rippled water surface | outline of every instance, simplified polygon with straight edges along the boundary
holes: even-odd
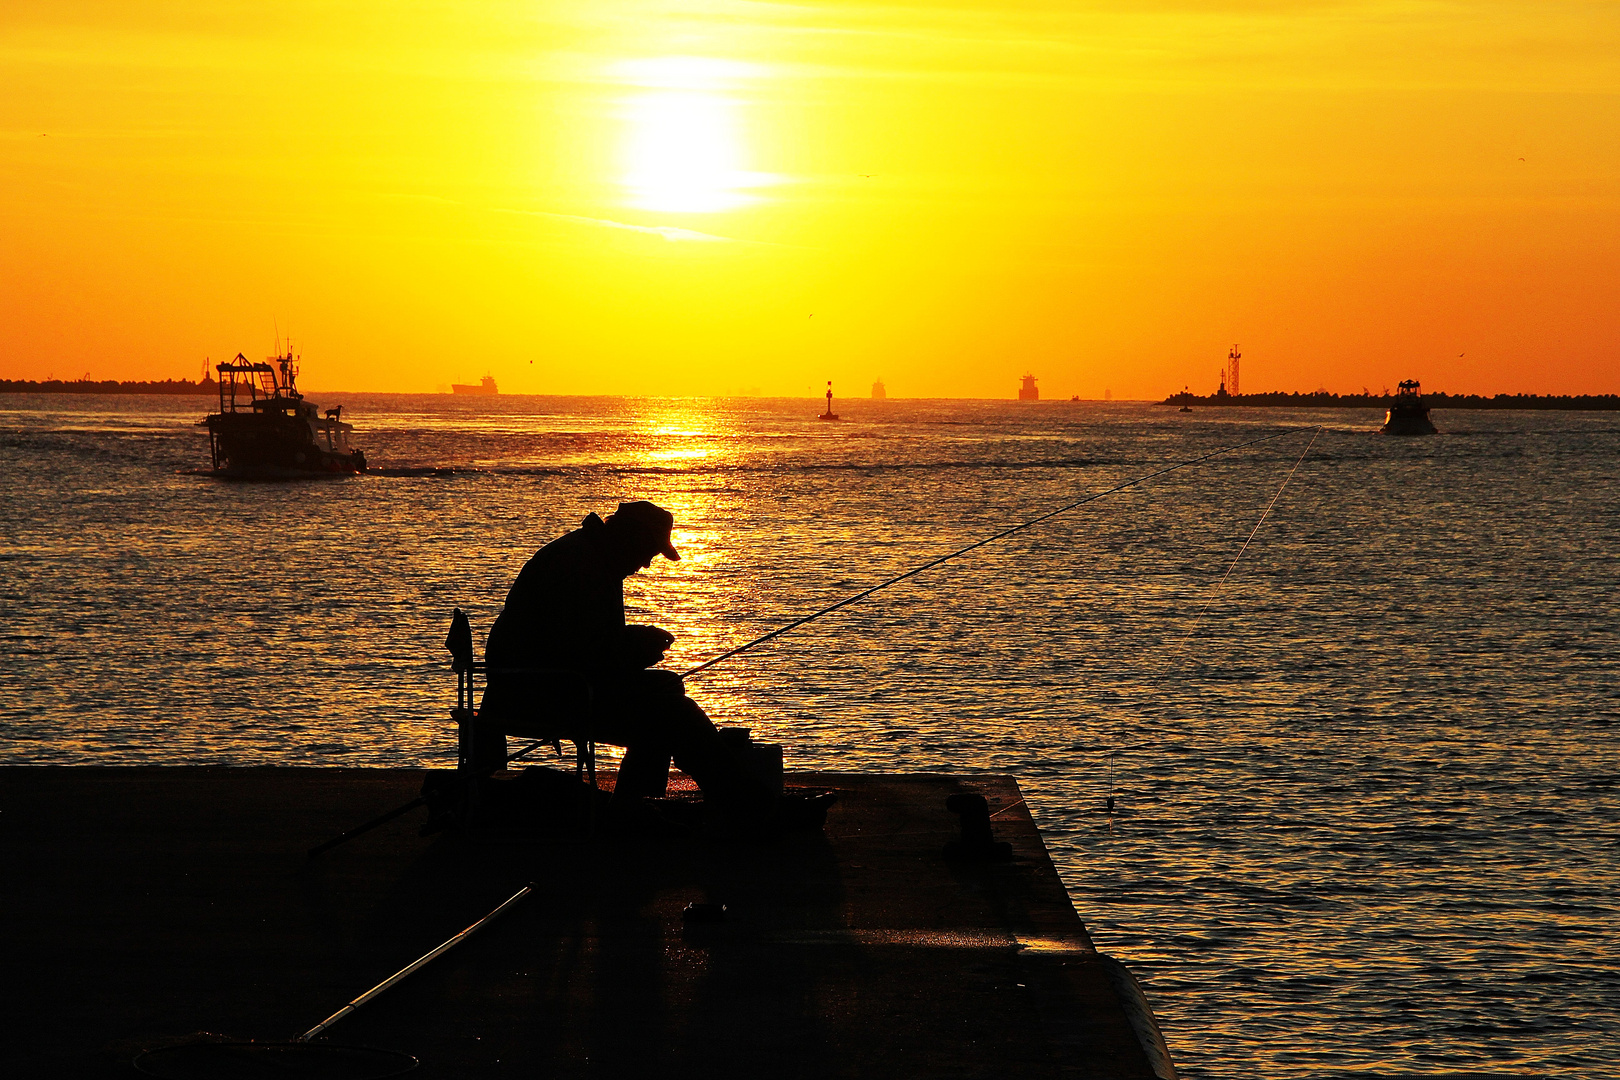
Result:
[[[443,636],[455,605],[486,631],[514,574],[536,546],[623,498],[651,498],[675,511],[682,559],[631,579],[631,605],[680,636],[667,665],[681,670],[840,597],[1018,522],[1172,463],[1289,428],[1300,430],[1093,502],[911,580],[692,679],[690,690],[716,716],[785,742],[796,767],[1013,772],[1100,947],[1128,961],[1144,982],[1185,1075],[1212,1078],[1472,1073],[1604,1077],[1620,1036],[1617,775],[1620,418],[1613,414],[1440,412],[1436,438],[1386,439],[1373,413],[1163,409],[1127,403],[840,402],[844,423],[816,423],[817,402],[318,395],[322,407],[341,403],[378,474],[340,480],[248,485],[207,478],[206,399],[0,396],[1,762],[442,764],[453,757]],[[1298,470],[1224,584],[1239,549],[1295,465]]]

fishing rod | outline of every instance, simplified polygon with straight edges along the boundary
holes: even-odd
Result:
[[[383,981],[352,1000],[315,1026],[294,1039],[295,1043],[306,1043],[320,1035],[329,1028],[433,960],[456,946],[486,925],[492,922],[531,893],[535,887],[531,884],[525,886],[478,921],[467,927]]]
[[[934,559],[756,638],[681,673],[683,680],[789,632],[823,616],[858,602],[875,593],[977,549],[1085,504],[1128,489],[1160,476],[1200,463],[1245,447],[1256,445],[1309,429],[1295,428],[1231,445],[1162,468],[1077,500]],[[525,757],[548,742],[537,740],[507,756],[507,764]],[[322,851],[348,838],[347,834],[320,847]],[[361,832],[373,824],[369,823],[354,831]]]
[[[1308,429],[1296,428],[1227,446],[1205,454],[1170,465],[1077,500],[934,559],[765,634],[751,641],[723,653],[681,673],[684,680],[833,612],[858,602],[880,591],[968,553],[1086,504],[1139,485],[1147,481],[1243,448],[1263,443]]]
[[[503,915],[535,890],[534,884],[526,885],[486,915],[375,986],[356,997],[315,1026],[288,1041],[260,1040],[223,1040],[210,1036],[144,1051],[132,1061],[137,1072],[162,1077],[222,1076],[227,1077],[372,1077],[395,1076],[415,1068],[419,1063],[414,1056],[398,1051],[338,1044],[320,1038],[327,1030]]]
[[[1202,455],[1172,464],[1084,497],[939,557],[787,624],[680,673],[684,680],[833,612],[858,602],[878,592],[947,562],[1090,502],[1124,491],[1153,479],[1247,447],[1261,444],[1309,429],[1291,428],[1265,436],[1226,446]],[[312,848],[308,854],[312,858],[426,803],[424,796]],[[536,740],[504,758],[507,764],[522,759],[551,742]]]

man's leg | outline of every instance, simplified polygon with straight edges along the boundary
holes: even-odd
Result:
[[[627,747],[616,790],[629,799],[661,795],[667,782],[667,771],[670,760],[693,779],[711,802],[729,815],[747,818],[768,816],[776,798],[770,787],[751,775],[724,744],[715,725],[697,703],[685,695],[678,677],[664,671],[643,672],[599,696],[598,739]]]
[[[752,774],[722,740],[716,727],[697,703],[684,696],[669,718],[670,727],[677,733],[678,741],[672,742],[671,749],[674,764],[693,779],[704,792],[706,799],[713,801],[722,811],[734,817],[763,820],[771,814],[777,795],[767,783]]]
[[[615,800],[630,800],[662,797],[667,791],[672,752],[667,748],[639,741],[627,749],[621,761],[614,790]]]

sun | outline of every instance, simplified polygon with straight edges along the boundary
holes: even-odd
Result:
[[[727,91],[753,70],[747,65],[698,58],[676,57],[619,64],[619,73],[642,89],[623,104],[627,124],[622,182],[630,204],[640,209],[689,213],[710,213],[732,209],[756,200],[749,190],[769,181],[768,177],[745,170],[738,100]]]

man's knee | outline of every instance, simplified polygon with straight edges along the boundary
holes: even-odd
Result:
[[[625,736],[625,745],[639,744],[662,749],[666,752],[677,752],[684,748],[701,745],[718,738],[718,731],[701,708],[688,698],[663,701],[639,711],[634,720],[626,724],[615,725]]]
[[[672,704],[665,718],[665,728],[678,737],[676,741],[687,743],[718,738],[718,730],[706,713],[693,699],[684,696]]]
[[[659,669],[649,669],[635,673],[634,681],[635,693],[639,696],[655,700],[676,700],[685,698],[684,683],[682,677],[676,672]]]

